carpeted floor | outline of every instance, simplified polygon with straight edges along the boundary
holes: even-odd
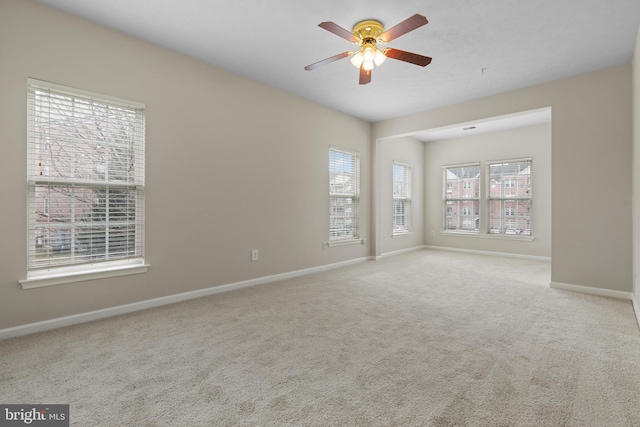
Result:
[[[550,264],[545,262],[423,250],[348,267],[34,335],[0,341],[0,403],[70,403],[71,426],[454,426],[640,426],[640,334],[630,302],[550,289]]]

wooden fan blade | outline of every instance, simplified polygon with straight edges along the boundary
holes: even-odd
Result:
[[[417,54],[396,49],[390,48],[386,48],[383,52],[387,57],[418,65],[424,67],[432,62],[432,58],[430,57],[424,56]]]
[[[348,50],[347,52],[341,53],[325,59],[312,64],[305,67],[305,70],[309,70],[307,71],[313,70],[321,66],[331,63],[349,56],[350,52]]]
[[[379,39],[385,42],[388,42],[411,31],[429,23],[426,17],[420,14],[416,14],[401,22],[395,26],[389,29],[379,36]]]
[[[333,22],[329,21],[330,22],[323,22],[318,25],[320,27],[347,40],[356,43],[360,41],[360,39],[354,35],[354,34]]]
[[[360,67],[359,84],[362,85],[367,84],[371,82],[371,70],[365,70],[363,66]]]

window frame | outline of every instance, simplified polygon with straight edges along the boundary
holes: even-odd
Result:
[[[329,192],[329,228],[328,226],[329,235],[328,246],[332,246],[356,243],[361,243],[360,236],[360,153],[330,146],[328,152]],[[353,185],[349,187],[349,191],[336,191],[335,174],[336,163],[335,160],[336,155],[345,157],[350,155],[351,161],[351,172],[347,173],[343,172],[343,178],[348,178],[353,181]],[[351,211],[350,215],[341,215],[345,222],[345,230],[347,229],[346,224],[350,218],[350,228],[351,232],[349,234],[336,232],[332,233],[337,216],[333,214],[337,200],[342,200],[345,204],[351,201]]]
[[[145,105],[140,103],[29,78],[27,82],[27,189],[27,278],[19,281],[24,289],[146,272],[149,266],[144,259],[144,184]],[[47,163],[43,161],[37,150],[48,148],[51,143],[49,137],[38,132],[36,119],[48,126],[56,120],[49,117],[42,121],[42,116],[36,113],[36,109],[46,105],[37,100],[37,93],[47,97],[62,99],[75,107],[76,103],[93,106],[98,105],[121,110],[134,111],[135,119],[135,135],[131,137],[131,144],[128,149],[137,171],[133,175],[135,181],[121,184],[105,178],[104,181],[73,177],[74,172],[58,177],[50,176]],[[110,253],[106,248],[105,255],[106,260],[96,261],[94,254],[75,258],[73,249],[68,262],[62,263],[48,255],[45,262],[37,263],[37,246],[50,239],[39,234],[39,230],[50,228],[49,223],[38,222],[37,210],[44,215],[44,205],[38,208],[37,193],[56,187],[63,187],[81,191],[101,188],[109,194],[120,189],[134,195],[133,220],[127,219],[127,226],[134,229],[135,249],[127,249],[125,255],[113,260],[108,259]],[[77,219],[72,212],[69,222],[60,222],[58,226],[71,230],[71,246],[75,247],[80,242],[73,231],[84,218]],[[48,195],[46,199],[47,215],[52,211],[51,202]],[[68,141],[74,153],[78,145]],[[63,159],[69,161],[75,154],[67,154]],[[40,166],[40,174],[35,170]],[[40,165],[35,164],[41,159]],[[37,147],[42,142],[42,148]]]
[[[404,236],[412,233],[412,217],[411,213],[412,207],[412,174],[413,172],[411,164],[394,160],[392,163],[392,236]],[[396,167],[402,168],[404,172],[401,172],[406,182],[404,186],[406,192],[396,191],[397,185],[401,185],[396,180]],[[404,229],[396,229],[396,217],[403,218]],[[396,214],[396,203],[402,203],[402,214]]]

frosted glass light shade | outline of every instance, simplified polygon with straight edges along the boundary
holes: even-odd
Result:
[[[359,68],[362,64],[364,60],[364,58],[362,52],[358,51],[356,54],[352,55],[350,60],[354,67]]]
[[[377,49],[374,57],[374,61],[376,66],[379,66],[385,61],[386,57],[382,51],[378,50]]]
[[[373,60],[375,56],[374,48],[373,48],[369,46],[365,48],[363,53],[364,59],[364,61],[373,61]]]

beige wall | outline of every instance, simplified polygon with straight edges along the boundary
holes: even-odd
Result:
[[[369,245],[352,245],[322,249],[328,237],[328,149],[330,145],[362,153],[362,236],[366,238],[370,229],[371,125],[258,83],[30,1],[0,0],[0,296],[0,329],[208,287],[369,256]],[[26,278],[26,78],[30,77],[147,104],[146,172],[146,259],[152,266],[146,274],[23,290],[17,280]],[[250,250],[256,248],[260,250],[260,261],[250,262]]]
[[[441,141],[427,142],[425,146],[425,244],[431,246],[505,253],[547,258],[551,256],[551,126],[548,124],[481,134],[474,136]],[[468,236],[457,234],[443,234],[443,166],[467,163],[481,162],[481,175],[485,176],[487,162],[499,160],[517,159],[520,158],[531,158],[533,167],[532,179],[533,201],[533,241],[506,239],[493,235],[482,234],[474,236]],[[481,179],[481,194],[486,194],[486,181]],[[486,212],[486,204],[481,204],[481,211]]]
[[[382,241],[382,255],[422,246],[424,242],[424,218],[423,214],[424,208],[424,143],[410,138],[398,138],[388,140],[380,143],[381,162],[379,168],[379,172],[381,180],[381,202],[380,209]],[[412,168],[412,201],[411,224],[412,234],[403,236],[393,236],[393,189],[392,185],[393,181],[392,170],[393,161],[397,161],[410,164]]]
[[[627,292],[632,290],[631,184],[632,164],[631,64],[626,64],[564,79],[399,118],[375,123],[373,129],[374,138],[382,138],[546,107],[552,107],[552,238],[551,245],[553,282]]]
[[[640,28],[639,28],[636,41],[632,64],[633,75],[632,79],[633,83],[633,166],[633,220],[634,238],[633,247],[634,259],[633,263],[634,299],[634,303],[639,322],[640,324],[640,280],[638,276],[640,272]]]

